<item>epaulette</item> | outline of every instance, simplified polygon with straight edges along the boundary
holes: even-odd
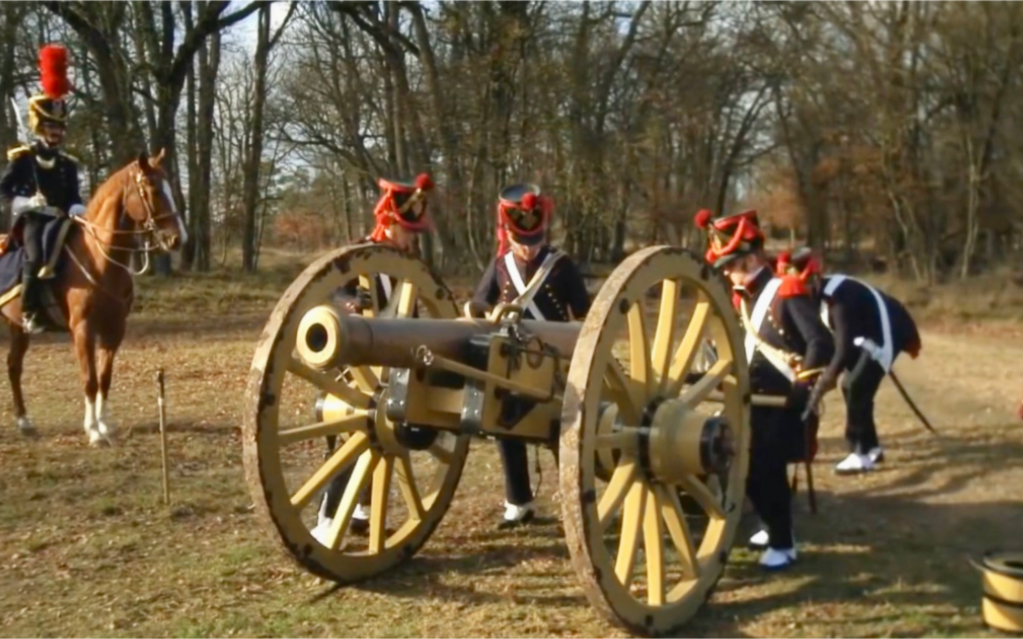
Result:
[[[781,283],[778,289],[778,293],[779,297],[784,298],[803,296],[808,294],[808,290],[804,282],[796,275],[786,275],[781,277]]]
[[[12,161],[17,158],[27,153],[31,153],[31,147],[27,145],[24,145],[10,149],[7,153],[7,157],[8,161]]]
[[[70,154],[60,150],[59,155],[62,157],[76,164],[80,164],[80,160],[76,157]]]

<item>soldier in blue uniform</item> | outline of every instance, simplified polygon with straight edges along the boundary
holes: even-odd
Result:
[[[837,474],[867,473],[883,460],[883,452],[878,438],[874,416],[874,398],[882,381],[900,353],[905,352],[915,359],[921,350],[921,340],[916,324],[907,309],[899,301],[863,282],[842,274],[822,275],[820,264],[807,247],[792,254],[784,253],[778,259],[778,271],[797,277],[806,284],[818,301],[823,320],[834,333],[835,352],[814,393],[813,402],[819,401],[820,395],[836,386],[840,374],[844,371],[842,390],[847,410],[845,435],[851,453],[836,466]]]
[[[471,304],[477,313],[487,312],[499,303],[514,303],[523,307],[523,318],[555,322],[581,320],[589,310],[590,300],[582,275],[571,257],[545,243],[545,233],[550,220],[552,205],[535,184],[515,184],[504,189],[499,196],[497,228],[498,250],[496,258],[487,268],[475,291]],[[534,518],[526,445],[520,441],[501,439],[498,443],[505,474],[506,498],[502,529],[526,523]]]
[[[38,277],[42,262],[41,232],[48,222],[65,215],[81,215],[85,210],[80,193],[78,160],[60,150],[65,138],[68,112],[64,97],[71,87],[66,78],[67,50],[59,45],[48,45],[40,51],[40,67],[43,92],[30,98],[28,107],[29,128],[36,139],[32,144],[14,148],[7,153],[8,163],[0,179],[0,199],[10,206],[14,217],[10,237],[18,239],[24,248],[21,301],[23,316],[23,329],[31,335],[44,330],[39,320],[41,305]]]
[[[816,378],[833,355],[834,346],[831,335],[822,323],[812,297],[799,277],[790,276],[778,277],[764,251],[764,239],[754,210],[740,214],[696,221],[710,233],[710,246],[704,258],[728,278],[733,288],[746,331],[746,354],[750,367],[750,385],[753,393],[788,397],[785,407],[754,406],[751,410],[752,435],[747,493],[764,528],[751,539],[751,545],[765,548],[759,563],[769,570],[783,569],[793,563],[797,556],[793,532],[791,491],[786,472],[787,464],[812,458],[816,451],[816,414],[811,414],[805,423],[802,416]]]
[[[374,210],[375,227],[369,236],[361,239],[358,243],[371,242],[394,247],[408,254],[414,250],[417,236],[431,228],[427,211],[427,194],[434,186],[430,176],[424,173],[409,181],[380,178],[377,183],[383,192]],[[322,497],[316,525],[310,533],[326,545],[330,528],[351,474],[349,469],[333,477]],[[360,313],[372,307],[371,292],[360,287],[358,280],[353,280],[337,293],[344,307],[351,313]],[[355,534],[365,534],[369,528],[371,486],[367,485],[360,493],[348,529]],[[377,291],[377,300],[382,310],[391,302],[397,280],[385,275],[374,278]],[[333,452],[336,444],[336,437],[327,437],[327,457]],[[410,432],[419,433],[418,429],[411,427]]]

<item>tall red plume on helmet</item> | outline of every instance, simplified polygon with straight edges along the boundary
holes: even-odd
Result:
[[[712,211],[705,209],[701,209],[696,214],[694,218],[694,222],[697,227],[703,229],[707,228],[713,215]]]
[[[64,46],[51,44],[45,46],[40,50],[39,57],[40,80],[44,93],[51,98],[58,99],[67,94],[71,89],[71,84],[67,77],[68,59],[68,51]]]

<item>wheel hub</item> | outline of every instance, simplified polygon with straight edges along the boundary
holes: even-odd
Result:
[[[733,430],[726,419],[720,416],[708,417],[692,410],[685,402],[677,400],[666,400],[659,405],[654,412],[649,429],[646,449],[649,471],[654,478],[660,481],[673,484],[689,476],[713,474],[723,475],[728,473],[735,453]]]

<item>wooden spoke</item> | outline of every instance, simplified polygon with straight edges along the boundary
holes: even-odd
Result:
[[[398,284],[399,294],[396,315],[399,318],[410,317],[413,313],[415,309],[415,304],[417,296],[417,292],[415,284],[409,281],[403,280]]]
[[[625,460],[616,468],[598,505],[598,521],[602,527],[606,528],[610,520],[611,515],[620,507],[638,474],[638,470],[633,460]]]
[[[665,385],[665,397],[676,397],[685,381],[685,375],[691,367],[699,346],[703,341],[707,326],[708,320],[712,312],[711,304],[704,297],[701,292],[695,307],[692,318],[680,343],[674,354]]]
[[[677,309],[679,298],[679,284],[677,280],[665,280],[662,284],[660,307],[651,356],[653,374],[659,386],[659,390],[664,390],[670,369],[671,360],[670,355],[675,333],[675,329],[677,321]]]
[[[613,400],[618,406],[619,414],[626,423],[638,425],[640,421],[644,400],[642,396],[642,387],[629,377],[626,373],[620,362],[612,358],[609,363],[607,371],[604,378]]]
[[[650,396],[653,388],[654,381],[651,369],[650,352],[650,347],[641,300],[636,302],[630,307],[627,315],[630,352],[630,376],[642,393],[642,406],[646,403],[646,398]]]
[[[646,485],[641,481],[634,481],[625,499],[624,511],[621,522],[621,533],[615,567],[615,573],[621,583],[627,587],[631,583],[643,520],[647,491]]]
[[[282,430],[278,434],[278,440],[281,446],[289,445],[300,441],[327,436],[363,430],[368,427],[369,421],[366,413],[359,412],[344,416],[336,420],[320,422],[309,425]]]
[[[332,550],[336,550],[347,529],[360,493],[365,486],[371,472],[380,458],[378,453],[374,449],[369,449],[360,456],[353,471],[337,509],[334,515],[332,524],[327,534],[327,546]]]
[[[660,512],[683,567],[685,576],[694,579],[700,577],[700,566],[686,517],[681,505],[677,492],[659,485],[655,490],[657,494]]]
[[[393,457],[384,455],[378,462],[374,471],[371,498],[370,530],[369,535],[369,552],[374,553],[383,552],[386,536],[386,521],[388,502],[393,466]]]
[[[408,509],[411,518],[415,520],[422,519],[424,512],[423,504],[418,490],[409,455],[406,453],[397,457],[396,470],[399,488]]]
[[[313,496],[338,472],[344,469],[354,461],[356,457],[368,449],[369,440],[367,435],[362,432],[356,432],[340,447],[334,453],[291,498],[291,505],[300,510],[305,507]]]
[[[664,568],[664,561],[662,539],[661,516],[657,495],[653,490],[648,488],[646,497],[647,501],[643,520],[644,540],[644,546],[647,575],[648,603],[652,606],[663,605],[665,593]]]
[[[716,362],[697,382],[685,390],[685,392],[678,398],[693,408],[707,399],[709,394],[720,386],[731,373],[733,361],[729,359],[721,359]]]
[[[704,483],[694,476],[689,475],[681,482],[681,486],[689,496],[691,496],[710,517],[716,519],[723,519],[725,516],[721,505],[715,496]]]
[[[347,385],[343,382],[336,380],[328,375],[314,370],[292,356],[288,363],[288,371],[311,383],[320,389],[332,394],[353,407],[367,410],[370,406],[370,397]]]

